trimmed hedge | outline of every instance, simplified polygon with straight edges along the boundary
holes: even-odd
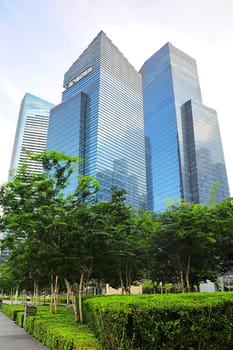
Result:
[[[8,316],[8,317],[14,321],[16,321],[17,317],[17,313],[19,312],[23,312],[24,311],[24,307],[23,305],[15,304],[4,304],[3,302],[2,307],[2,312]]]
[[[18,311],[16,317],[16,323],[19,327],[23,328],[24,318],[24,311],[20,312],[22,311]]]
[[[32,334],[35,337],[47,346],[52,350],[98,350],[102,349],[94,335],[86,325],[77,324],[74,320],[73,310],[71,308],[63,307],[59,307],[57,314],[49,314],[49,307],[44,307],[40,306],[42,307],[38,307],[38,316],[33,316],[27,317],[25,324],[25,330]]]
[[[159,295],[153,295],[90,297],[84,299],[84,309],[85,319],[90,327],[101,341],[106,350],[124,349],[151,350],[157,349],[162,350],[179,350],[183,349],[188,350],[228,350],[232,349],[233,339],[233,293],[203,293]]]
[[[75,322],[72,308],[59,306],[57,315],[49,312],[49,306],[37,306],[37,312],[36,316],[27,316],[24,327],[27,332],[31,334],[51,350],[101,350],[102,348],[92,332],[86,325],[82,325]],[[23,306],[19,305],[11,305],[3,304],[3,312],[12,319],[17,320],[18,325],[22,326],[24,313],[23,312]]]
[[[228,350],[232,349],[233,339],[233,293],[224,293],[204,293],[157,295],[130,295],[90,297],[84,297],[84,318],[88,326],[75,323],[72,307],[59,306],[57,314],[50,314],[48,306],[37,306],[37,316],[26,316],[25,329],[52,350],[121,350],[125,349],[146,350]],[[22,326],[23,322],[23,313],[24,307],[20,305],[12,305],[2,304],[2,311]],[[100,345],[95,336],[104,344]]]

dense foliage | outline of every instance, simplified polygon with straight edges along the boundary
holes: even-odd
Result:
[[[79,176],[76,188],[73,193],[67,193],[70,176],[76,170],[80,160],[55,151],[45,151],[34,157],[44,165],[44,172],[40,174],[28,173],[26,165],[18,169],[11,181],[0,187],[0,205],[3,211],[0,221],[0,231],[8,234],[2,245],[5,258],[0,265],[0,284],[1,292],[20,291],[25,293],[33,290],[35,298],[41,293],[51,294],[55,313],[57,305],[59,290],[66,288],[73,305],[76,319],[82,321],[82,306],[81,299],[83,292],[91,283],[101,287],[105,283],[109,283],[113,286],[122,288],[123,292],[129,293],[131,284],[137,281],[150,279],[154,286],[170,282],[180,286],[181,291],[191,291],[197,289],[201,281],[214,280],[218,274],[233,269],[232,251],[233,247],[233,209],[232,200],[228,199],[222,203],[205,207],[191,203],[182,203],[178,206],[171,206],[163,213],[157,214],[146,211],[136,211],[127,204],[125,190],[111,187],[111,201],[98,203],[95,195],[99,188],[98,184],[92,177]],[[76,295],[79,295],[79,302],[76,306]]]
[[[38,306],[36,316],[27,316],[24,327],[26,331],[31,334],[45,345],[52,350],[101,350],[102,348],[91,330],[85,325],[78,324],[74,321],[71,308],[65,307],[59,307],[59,312],[56,314],[49,313],[49,307],[45,306]],[[3,304],[3,312],[13,320],[16,320],[18,325],[22,327],[22,321],[24,313],[23,311],[23,307],[18,305],[11,305]]]
[[[51,349],[73,350],[78,349],[88,350],[103,349],[110,350],[127,349],[144,350],[159,349],[173,350],[188,349],[193,350],[197,349],[204,350],[232,350],[233,335],[232,331],[233,317],[233,293],[189,293],[185,294],[149,295],[137,295],[88,297],[84,297],[84,314],[87,325],[79,325],[73,320],[71,308],[59,306],[59,313],[55,314],[49,313],[49,306],[37,306],[37,312],[35,316],[27,316],[23,323],[23,305],[2,305],[3,312],[20,326],[24,323],[24,328],[35,337]]]
[[[191,294],[185,294],[122,296],[115,296],[92,298],[88,298],[84,300],[85,317],[89,325],[102,342],[103,348],[109,350],[126,349],[149,350],[154,349],[175,350],[188,349],[192,350],[196,349],[205,350],[228,350],[232,349],[233,335],[232,331],[233,315],[233,293],[215,293],[201,294],[193,293]]]

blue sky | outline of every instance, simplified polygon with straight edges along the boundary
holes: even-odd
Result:
[[[85,0],[0,0],[0,146],[0,184],[7,179],[20,104],[24,94],[28,92],[55,104],[59,103],[61,98],[63,77],[65,72],[100,31],[103,30],[135,68],[139,70],[142,65],[152,54],[169,41],[175,46],[196,59],[204,104],[217,110],[225,157],[231,194],[233,197],[232,106],[231,108],[232,94],[233,70],[232,66],[233,58],[233,0],[162,0]]]

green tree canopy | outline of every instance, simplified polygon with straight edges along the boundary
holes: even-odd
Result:
[[[216,241],[215,236],[211,228],[211,210],[200,205],[189,203],[181,203],[181,205],[172,207],[168,210],[157,217],[160,222],[160,225],[154,238],[151,251],[151,257],[154,267],[157,271],[152,271],[155,277],[162,278],[163,275],[167,281],[172,277],[178,278],[179,277],[183,291],[191,291],[191,285],[195,282],[199,282],[204,279],[213,277],[213,274],[217,272],[217,264],[215,258]]]

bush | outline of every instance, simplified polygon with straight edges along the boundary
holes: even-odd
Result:
[[[8,316],[8,317],[14,321],[16,321],[17,315],[18,312],[22,312],[24,310],[24,306],[22,305],[5,304],[2,304],[2,312]]]
[[[189,349],[228,350],[232,349],[233,337],[232,333],[233,321],[233,293],[211,293],[206,294],[194,293],[193,294],[165,295],[116,296],[86,298],[84,301],[84,314],[88,324],[94,331],[97,336],[101,341],[104,347],[109,350],[122,349],[133,349],[144,350],[159,349],[174,350]]]
[[[27,316],[24,327],[26,331],[30,333],[42,343],[49,347],[50,350],[101,350],[102,348],[92,332],[86,325],[77,324],[74,319],[73,311],[71,308],[59,306],[57,315],[49,312],[49,306],[37,306],[37,314],[34,316]],[[24,315],[24,307],[21,305],[13,305],[3,304],[3,312],[13,320],[16,320],[17,324],[22,327]]]
[[[52,350],[98,350],[102,349],[111,350],[133,349],[138,350],[197,350],[232,350],[233,338],[233,293],[206,293],[155,295],[128,295],[97,297],[84,297],[84,318],[88,325],[82,325],[75,322],[72,308],[59,305],[57,314],[49,313],[49,306],[38,306],[36,316],[27,316],[25,323],[25,329]],[[3,311],[10,317],[16,320],[18,325],[22,326],[24,306],[20,305],[11,305],[3,304]],[[102,347],[95,337],[101,341]]]
[[[75,322],[72,308],[59,306],[57,314],[49,313],[49,306],[37,306],[37,316],[27,316],[25,323],[25,330],[27,331],[44,344],[51,350],[100,350],[101,348],[97,340],[94,335],[86,325],[82,325]]]
[[[18,326],[23,328],[24,318],[24,311],[17,311],[16,319],[16,323]]]

